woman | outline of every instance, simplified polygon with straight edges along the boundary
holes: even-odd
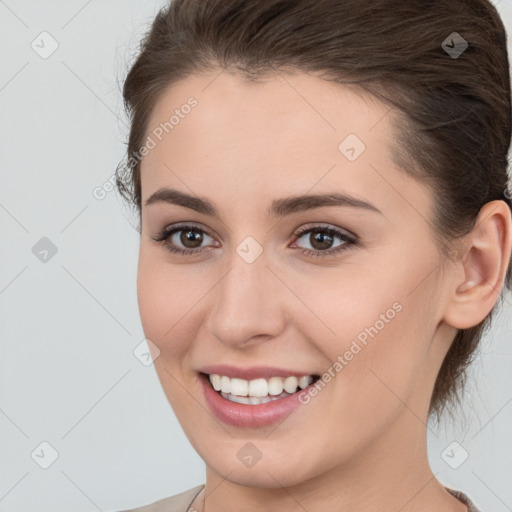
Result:
[[[427,420],[459,400],[466,368],[505,288],[510,288],[511,206],[507,186],[507,155],[511,132],[510,89],[505,30],[495,8],[486,0],[377,1],[345,0],[175,0],[158,14],[124,85],[124,101],[132,120],[126,161],[118,170],[117,187],[139,213],[141,236],[137,285],[142,324],[162,387],[186,435],[206,464],[206,484],[135,510],[146,511],[327,510],[452,512],[478,511],[468,495],[439,483],[429,466],[426,442]]]

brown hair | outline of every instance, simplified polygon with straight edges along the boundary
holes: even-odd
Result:
[[[174,0],[158,13],[142,42],[140,51],[126,78],[123,89],[124,105],[131,122],[126,159],[116,170],[117,189],[141,214],[140,160],[133,158],[144,142],[149,116],[162,93],[171,85],[194,73],[219,69],[234,70],[254,82],[274,70],[321,73],[320,78],[342,84],[353,84],[391,106],[402,116],[402,124],[396,127],[395,162],[408,174],[431,186],[436,199],[432,231],[445,256],[453,255],[454,242],[470,232],[482,205],[493,200],[504,200],[511,208],[510,195],[507,191],[507,158],[511,134],[511,93],[505,30],[496,8],[487,0],[329,0]],[[438,374],[428,414],[436,413],[437,419],[450,401],[459,400],[466,378],[466,370],[497,306],[480,324],[457,333]],[[468,46],[461,55],[449,55],[458,37],[454,32],[460,34]],[[505,285],[510,290],[512,266],[509,262]]]

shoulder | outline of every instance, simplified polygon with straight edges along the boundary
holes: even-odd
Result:
[[[162,499],[147,505],[134,509],[119,511],[120,512],[186,512],[198,494],[203,489],[204,485],[199,485],[176,495]]]
[[[134,509],[119,511],[120,512],[186,512],[198,494],[203,489],[204,485],[199,485],[176,495],[162,499],[147,505]],[[468,512],[481,512],[464,492],[446,487],[444,488],[468,507]]]
[[[467,512],[480,512],[480,511],[471,500],[465,493],[459,490],[452,489],[445,486],[445,489],[456,498],[467,506]]]

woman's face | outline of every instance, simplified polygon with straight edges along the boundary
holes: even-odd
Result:
[[[307,75],[277,75],[262,83],[247,83],[236,74],[215,73],[190,77],[169,89],[156,105],[147,128],[147,150],[142,165],[142,227],[138,273],[138,297],[144,333],[153,344],[154,364],[165,393],[191,443],[214,473],[242,485],[271,487],[290,486],[332,471],[380,471],[391,455],[404,462],[419,453],[410,447],[425,435],[425,423],[434,381],[454,331],[442,321],[446,294],[441,283],[441,259],[430,230],[433,197],[429,190],[397,168],[392,159],[394,110],[351,89]],[[212,388],[206,374],[220,374],[224,395]],[[275,400],[243,397],[247,393],[282,397]],[[162,231],[173,231],[165,241],[156,241]],[[306,388],[309,375],[321,379]]]

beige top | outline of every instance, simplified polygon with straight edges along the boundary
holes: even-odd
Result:
[[[203,489],[205,485],[200,485],[176,495],[159,500],[148,505],[133,509],[118,512],[195,512],[194,509],[189,509],[196,498]],[[445,489],[467,506],[467,512],[480,512],[464,492],[445,487]]]

